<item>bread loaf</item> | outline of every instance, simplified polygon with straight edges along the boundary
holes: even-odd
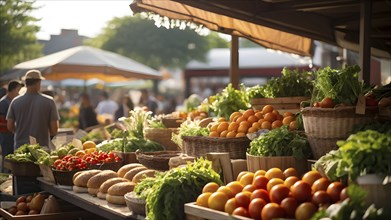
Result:
[[[156,172],[155,170],[147,169],[148,170],[144,170],[138,173],[133,177],[132,182],[134,182],[136,184],[143,179],[147,177],[154,177]]]
[[[117,183],[124,182],[128,182],[128,180],[120,177],[115,177],[117,178],[113,178],[109,179],[102,183],[99,189],[98,194],[97,193],[98,198],[102,199],[106,199],[106,195],[109,188],[113,185]]]
[[[126,205],[124,197],[125,194],[134,190],[135,184],[131,182],[119,182],[121,183],[117,183],[111,186],[108,190],[106,198],[107,202],[120,205]]]
[[[124,177],[125,174],[129,171],[137,167],[142,167],[143,165],[139,163],[130,163],[132,164],[127,164],[121,167],[117,172],[119,177]]]
[[[87,183],[90,178],[97,174],[101,172],[101,170],[85,170],[87,171],[82,171],[77,175],[76,176],[73,181],[74,186],[73,187],[73,191],[79,193],[84,193],[88,192]]]
[[[105,170],[95,175],[89,179],[87,183],[88,193],[92,195],[96,195],[97,194],[102,183],[109,179],[113,178],[118,177],[118,174],[115,172],[111,170]]]
[[[147,168],[143,166],[144,167],[137,167],[133,169],[128,171],[123,177],[124,178],[130,180],[128,181],[132,181],[134,176],[138,173],[142,171],[147,170]]]

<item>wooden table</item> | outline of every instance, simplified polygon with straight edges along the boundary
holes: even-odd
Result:
[[[41,177],[37,177],[38,180],[42,189],[70,203],[102,217],[112,220],[143,220],[146,218],[143,216],[135,215],[129,210],[127,206],[123,206],[119,205],[111,204],[104,200],[94,197],[87,193],[76,193],[71,190],[71,188],[60,186],[47,181]]]

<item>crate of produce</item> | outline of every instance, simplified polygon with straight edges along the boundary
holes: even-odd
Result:
[[[150,169],[161,170],[169,170],[169,162],[170,158],[179,156],[182,153],[179,151],[162,151],[154,152],[142,153],[137,151],[136,153],[137,159],[139,162],[145,166]]]
[[[183,151],[190,156],[201,157],[205,157],[207,153],[216,152],[228,152],[231,159],[246,159],[246,151],[250,144],[250,140],[246,137],[232,138],[206,137],[207,136],[182,136],[183,142]]]
[[[145,138],[156,142],[164,146],[166,150],[172,150],[174,151],[179,149],[178,145],[171,140],[172,136],[173,133],[177,133],[179,129],[175,128],[147,128],[145,129],[144,130],[144,136]]]
[[[303,118],[304,130],[310,144],[314,158],[317,159],[324,155],[329,151],[337,149],[336,141],[340,140],[345,140],[351,133],[354,127],[354,126],[371,122],[378,114],[378,107],[367,107],[365,113],[366,114],[355,114],[356,108],[355,106],[342,106],[344,107],[328,108],[307,107],[301,110]]]
[[[12,174],[16,176],[41,176],[41,172],[39,166],[36,164],[32,162],[18,162],[13,160],[7,159],[5,159],[5,167],[11,170]]]
[[[283,110],[287,111],[296,112],[300,111],[300,103],[303,101],[309,100],[309,97],[300,96],[298,97],[290,97],[270,98],[255,98],[251,99],[251,106],[256,110],[262,110],[262,108],[266,105],[271,105],[277,110]]]
[[[299,175],[302,175],[308,171],[308,168],[307,159],[298,159],[292,156],[275,156],[269,157],[255,156],[248,154],[246,154],[247,158],[247,165],[248,171],[252,172],[256,172],[256,171],[261,169],[264,170],[268,170],[275,167],[279,168],[282,170],[284,170],[288,168],[294,168],[298,171]]]
[[[230,220],[234,219],[241,220],[250,220],[250,218],[248,218],[240,216],[234,216],[230,215],[227,213],[199,206],[198,206],[193,202],[191,203],[186,203],[184,209],[186,216],[186,220]]]

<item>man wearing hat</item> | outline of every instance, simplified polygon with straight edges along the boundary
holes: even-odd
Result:
[[[18,149],[21,145],[30,143],[29,136],[34,137],[41,146],[49,147],[49,138],[57,134],[59,123],[59,115],[54,100],[49,96],[40,93],[41,81],[45,79],[38,70],[29,70],[23,78],[27,89],[25,94],[17,97],[11,102],[7,116],[7,126],[9,130],[15,133],[15,139],[14,149]]]
[[[3,174],[5,172],[4,165],[4,157],[14,152],[14,134],[8,130],[7,125],[6,117],[10,103],[15,97],[19,95],[19,93],[20,89],[24,86],[22,82],[15,80],[13,80],[8,83],[7,92],[5,96],[0,99],[0,143],[2,151],[2,158],[3,156],[2,165],[2,170]]]

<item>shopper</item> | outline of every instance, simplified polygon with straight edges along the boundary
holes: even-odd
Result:
[[[156,114],[158,109],[158,103],[156,99],[152,96],[150,96],[148,90],[144,89],[141,91],[141,95],[139,103],[140,107],[141,106],[147,107],[149,111],[150,111],[154,114]]]
[[[101,99],[102,99],[98,104],[96,111],[98,115],[108,116],[111,118],[106,118],[106,122],[108,120],[112,122],[113,121],[114,121],[115,116],[115,112],[116,112],[118,108],[118,104],[114,101],[109,99],[108,93],[104,91],[101,95]]]
[[[124,95],[122,98],[121,102],[119,103],[119,107],[115,114],[115,118],[117,119],[121,117],[129,117],[129,111],[133,110],[134,108],[134,104],[130,97],[128,95]]]
[[[80,97],[79,118],[78,116],[79,126],[80,129],[85,129],[94,126],[98,125],[97,116],[97,115],[91,103],[89,95],[86,93],[82,93]]]
[[[49,138],[53,137],[57,134],[59,125],[59,115],[54,100],[50,97],[41,93],[40,94],[41,81],[45,79],[38,70],[30,70],[24,75],[25,84],[27,89],[25,94],[17,97],[11,102],[7,116],[7,126],[10,131],[15,133],[15,139],[14,149],[19,148],[22,144],[30,143],[29,138],[31,136],[35,138],[39,145],[49,147]]]
[[[7,171],[8,172],[9,171],[4,169],[4,157],[14,152],[14,134],[8,130],[7,126],[7,122],[6,118],[10,103],[15,97],[19,95],[19,92],[23,85],[24,84],[19,81],[15,80],[13,80],[8,83],[7,94],[3,97],[0,100],[0,143],[2,151],[2,171],[3,173]]]

